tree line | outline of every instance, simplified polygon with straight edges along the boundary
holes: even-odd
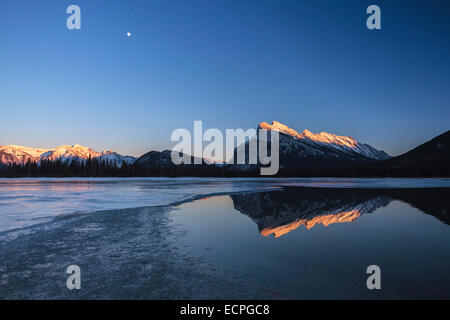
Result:
[[[64,161],[60,159],[52,161],[48,160],[42,160],[38,163],[30,160],[23,164],[10,163],[6,166],[0,167],[0,177],[7,178],[32,177],[178,177],[182,176],[199,177],[220,177],[233,176],[229,170],[213,165],[183,165],[177,166],[172,164],[168,165],[152,165],[152,166],[136,163],[130,164],[126,162],[122,162],[119,166],[115,163],[104,160],[90,158],[82,161]],[[250,176],[245,174],[243,176]]]
[[[30,160],[23,164],[12,163],[0,168],[0,177],[8,178],[27,177],[261,177],[259,167],[255,166],[243,170],[236,166],[220,166],[203,164],[199,165],[193,165],[156,164],[148,165],[136,162],[131,165],[124,161],[121,165],[103,160],[90,158],[83,161],[43,160],[38,163]],[[389,166],[382,163],[375,163],[370,165],[340,168],[310,169],[303,168],[293,169],[281,168],[276,177],[450,177],[450,171],[448,166]]]

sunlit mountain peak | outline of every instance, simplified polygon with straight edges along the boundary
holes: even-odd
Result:
[[[127,163],[133,163],[136,158],[129,156],[123,156],[111,150],[100,153],[90,148],[77,144],[72,145],[63,145],[50,149],[43,149],[20,146],[14,145],[0,146],[0,165],[17,164],[24,164],[29,161],[38,163],[44,160],[49,161],[53,161],[60,160],[64,162],[79,161],[84,161],[90,158],[93,159],[98,159],[121,166],[124,161]]]
[[[296,130],[292,129],[286,125],[283,124],[277,121],[272,121],[272,124],[268,124],[267,122],[263,122],[259,124],[260,129],[271,130],[275,130],[297,138],[301,138],[301,134],[299,134]]]
[[[286,135],[290,136],[300,142],[303,142],[309,145],[314,145],[318,147],[324,146],[330,148],[336,149],[343,152],[350,153],[356,153],[364,156],[365,157],[380,160],[387,159],[391,157],[383,151],[380,151],[367,144],[361,143],[349,136],[342,136],[326,132],[322,132],[317,134],[305,129],[301,134],[297,131],[277,121],[272,121],[272,125],[265,122],[259,124],[259,129],[274,130]]]

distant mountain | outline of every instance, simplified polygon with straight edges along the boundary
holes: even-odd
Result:
[[[378,163],[356,168],[353,170],[353,174],[359,176],[381,176],[404,177],[429,176],[450,176],[450,130],[440,135],[423,144],[404,154]]]
[[[295,150],[300,151],[300,156],[314,155],[320,155],[324,156],[329,155],[333,157],[342,156],[352,159],[360,159],[361,157],[376,160],[383,160],[391,158],[386,152],[380,151],[369,145],[358,142],[354,138],[346,136],[341,136],[325,132],[315,134],[306,129],[300,134],[298,132],[279,122],[273,121],[271,125],[263,121],[257,128],[271,131],[272,129],[280,132],[284,138],[291,138],[289,139],[283,139],[283,154],[290,153]]]
[[[89,158],[89,157],[93,159],[101,156],[101,154],[89,148],[79,145],[73,145],[71,146],[67,145],[63,145],[56,148],[57,149],[52,149],[40,155],[40,160],[45,160],[54,161],[60,159],[65,162],[70,162],[74,160],[85,160]]]
[[[273,121],[271,125],[265,122],[259,124],[258,129],[263,129],[270,132],[275,131],[279,131],[280,161],[280,171],[291,171],[345,167],[363,163],[376,162],[391,158],[386,152],[378,150],[371,146],[357,141],[351,137],[345,136],[341,136],[325,132],[316,134],[306,130],[300,133],[277,121]],[[233,166],[234,170],[248,170],[253,166],[237,164]],[[242,148],[246,147],[246,158],[248,161],[248,150],[249,141],[235,149],[235,155]],[[258,136],[253,139],[259,139]]]
[[[143,155],[136,160],[136,163],[141,165],[145,165],[150,167],[165,166],[176,166],[172,161],[171,156],[173,151],[169,150],[165,150],[161,152],[157,151],[151,151]],[[191,156],[191,163],[194,163],[195,159],[195,157]]]
[[[150,167],[160,166],[164,166],[175,165],[172,163],[171,156],[171,152],[170,150],[166,150],[162,152],[156,151],[151,151],[143,155],[137,159],[135,163],[138,165]]]
[[[103,161],[105,161],[109,163],[113,163],[120,167],[120,165],[124,162],[128,164],[133,164],[136,160],[138,158],[131,156],[125,155],[121,155],[111,150],[104,150],[106,151],[102,151],[101,155],[97,157],[99,159]]]
[[[316,134],[306,130],[300,133],[274,120],[271,125],[263,121],[258,127],[269,132],[278,131],[280,135],[280,169],[277,176],[292,177],[309,177],[313,176],[346,177],[450,177],[450,130],[435,138],[402,155],[393,158],[384,152],[349,137],[324,132]],[[90,157],[121,167],[122,170],[99,170],[99,173],[89,172],[88,168],[83,169],[59,167],[48,168],[41,173],[35,170],[35,177],[40,174],[70,176],[96,175],[109,176],[161,176],[232,177],[260,176],[260,165],[240,164],[210,164],[203,159],[202,164],[189,164],[175,165],[171,158],[172,150],[148,152],[137,159],[133,157],[120,155],[112,151],[97,152],[89,148],[78,145],[66,145],[51,149],[41,149],[12,145],[0,146],[0,174],[10,177],[17,176],[28,176],[33,169],[15,170],[4,170],[9,163],[24,164],[30,161],[38,163],[43,160],[53,161],[60,159],[67,164],[75,160],[83,162]],[[245,148],[247,162],[249,158],[248,141],[236,148],[234,158],[239,150]],[[197,162],[191,155],[191,163]],[[120,166],[125,161],[129,166]]]
[[[101,153],[95,151],[89,148],[79,145],[63,145],[53,149],[42,149],[26,147],[14,145],[8,145],[6,146],[0,146],[0,165],[5,166],[12,163],[19,164],[24,164],[29,161],[38,163],[43,160],[51,161],[60,160],[64,162],[79,161],[84,161],[90,158],[108,162],[109,164],[113,164],[120,167],[124,161],[129,164],[131,164],[137,159],[130,156],[123,156],[111,151],[104,151]]]
[[[192,164],[185,164],[175,165],[171,160],[172,150],[165,150],[161,152],[157,151],[151,151],[141,156],[135,161],[134,165],[139,175],[146,176],[218,176],[222,175],[219,166],[215,164],[207,164],[203,158],[201,162],[198,157],[189,156]],[[198,161],[202,164],[193,164]],[[184,156],[184,154],[180,152],[180,156]]]
[[[450,130],[419,146],[408,152],[384,162],[384,165],[408,167],[432,167],[445,168],[448,170],[450,167]]]
[[[280,132],[280,171],[287,172],[298,172],[295,170],[307,170],[319,168],[348,167],[356,164],[377,162],[391,157],[383,151],[379,151],[370,145],[361,143],[350,137],[336,135],[324,132],[315,134],[307,130],[300,133],[274,120],[271,124],[263,122],[257,127],[270,132],[274,130]],[[172,163],[170,149],[161,152],[157,151],[148,152],[135,161],[135,165],[143,175],[196,176],[247,176],[259,175],[258,165],[242,164],[229,164],[224,165],[216,164],[211,165],[206,163],[204,158],[201,165],[188,164],[176,165]],[[249,141],[235,148],[234,159],[241,148],[245,148],[246,158],[248,162]],[[191,157],[191,163],[194,163],[194,157]]]
[[[12,163],[19,164],[23,164],[30,160],[34,162],[40,161],[41,155],[45,153],[50,151],[50,149],[42,149],[25,147],[21,146],[11,145],[5,146],[0,146],[0,165],[7,165]]]

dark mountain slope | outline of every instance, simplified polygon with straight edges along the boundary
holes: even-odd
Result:
[[[410,163],[414,165],[422,164],[445,165],[449,166],[450,162],[450,130],[419,146],[412,150],[404,154],[386,161],[388,163],[402,163],[406,164]]]
[[[404,154],[381,162],[356,169],[353,173],[357,176],[381,176],[404,177],[420,177],[424,176],[437,177],[446,177],[450,176],[450,131],[448,131]]]
[[[165,150],[161,152],[157,151],[151,151],[138,158],[133,165],[134,169],[138,176],[165,176],[169,177],[186,176],[195,176],[199,177],[214,176],[224,176],[224,169],[214,164],[208,164],[202,159],[202,164],[194,164],[198,158],[190,156],[191,164],[183,164],[177,165],[173,163],[171,158],[172,152],[171,150]],[[183,157],[183,154],[179,155]]]

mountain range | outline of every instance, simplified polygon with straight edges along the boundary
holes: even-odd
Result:
[[[267,139],[272,131],[278,131],[279,137],[280,169],[278,175],[295,177],[302,176],[343,176],[347,177],[386,176],[398,177],[427,176],[450,176],[450,130],[435,138],[400,156],[392,157],[385,152],[365,143],[360,142],[350,136],[342,136],[324,132],[316,133],[306,130],[299,132],[277,121],[271,123],[261,122],[257,128],[269,131]],[[171,162],[171,150],[157,151],[151,151],[138,158],[120,155],[113,151],[104,151],[100,153],[89,148],[78,145],[65,145],[50,149],[42,149],[10,145],[0,147],[0,165],[4,167],[12,163],[24,165],[29,161],[39,163],[44,160],[52,162],[59,159],[69,164],[74,160],[81,164],[90,158],[107,162],[120,168],[123,162],[132,167],[124,169],[121,175],[140,176],[259,176],[260,164],[214,164],[210,165],[205,161],[200,165],[176,165]],[[248,149],[249,139],[235,149],[235,157],[240,148],[245,148],[246,159],[249,160]],[[252,139],[260,139],[259,134]],[[193,164],[195,158],[190,156]],[[66,170],[65,176],[71,173]],[[19,174],[15,172],[13,176]]]
[[[320,176],[343,177],[420,177],[424,176],[435,177],[450,176],[450,130],[401,155],[392,157],[385,152],[346,136],[340,136],[324,132],[315,134],[307,130],[300,133],[278,122],[274,121],[270,124],[263,122],[257,128],[271,131],[275,130],[279,132],[280,170],[279,175],[286,176]],[[259,165],[233,165],[234,170],[253,170]],[[248,160],[248,150],[246,156]]]
[[[301,157],[315,156],[320,156],[334,158],[347,158],[353,160],[363,159],[384,160],[391,158],[386,152],[378,150],[371,146],[357,141],[353,138],[348,136],[341,136],[325,132],[316,134],[306,129],[301,134],[278,121],[273,121],[271,125],[265,122],[259,124],[258,129],[262,129],[270,131],[277,130],[280,134],[280,153],[284,155],[295,154]]]
[[[244,148],[246,164],[235,164],[231,165],[231,170],[236,171],[254,171],[262,166],[259,164],[249,164],[249,143],[256,142],[259,147],[259,140],[263,139],[263,145],[268,145],[267,149],[270,150],[270,133],[276,130],[279,134],[279,158],[280,174],[287,176],[300,176],[315,170],[333,169],[350,167],[383,161],[392,158],[385,152],[367,144],[359,142],[353,138],[348,136],[341,136],[325,132],[317,133],[313,133],[309,130],[305,130],[301,133],[277,121],[271,123],[263,122],[258,125],[258,135],[235,149],[234,163],[237,163],[236,156]],[[267,137],[259,135],[260,129],[268,131]]]
[[[5,166],[12,163],[24,165],[29,161],[39,163],[44,160],[51,161],[60,160],[69,163],[73,161],[84,161],[90,158],[105,161],[112,165],[121,166],[123,162],[131,165],[137,158],[130,156],[124,156],[112,151],[104,151],[100,153],[86,147],[77,144],[75,145],[64,145],[51,149],[43,149],[26,147],[14,145],[0,146],[0,164]]]

